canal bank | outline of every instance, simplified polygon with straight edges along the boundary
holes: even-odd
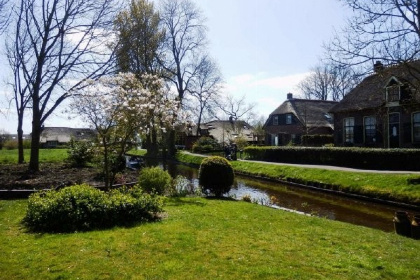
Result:
[[[238,174],[291,185],[302,188],[307,188],[315,190],[372,202],[379,203],[420,211],[420,172],[414,172],[359,170],[337,167],[319,166],[308,166],[239,160],[231,162],[236,174]],[[199,166],[204,156],[187,152],[182,152],[177,154],[176,159],[180,162]]]

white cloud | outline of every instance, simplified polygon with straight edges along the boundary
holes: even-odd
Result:
[[[280,76],[274,77],[258,80],[255,82],[255,86],[256,85],[266,86],[274,89],[297,88],[296,87],[299,83],[301,81],[309,74],[307,73],[300,73],[298,74],[291,75],[285,76]]]

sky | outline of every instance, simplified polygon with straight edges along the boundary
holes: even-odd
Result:
[[[218,64],[224,79],[224,92],[238,98],[245,96],[247,103],[255,103],[255,113],[265,118],[281,104],[286,100],[287,93],[293,93],[296,98],[300,93],[296,86],[308,73],[311,67],[316,65],[323,53],[323,44],[328,42],[332,37],[335,31],[343,27],[350,12],[339,0],[301,0],[297,1],[283,0],[194,0],[206,19],[205,24],[208,28],[209,53]],[[5,82],[7,78],[5,69],[9,67],[4,56],[4,37],[0,45],[0,110],[7,115],[0,114],[0,131],[4,130],[10,133],[15,133],[17,124],[13,106],[8,110],[9,106],[6,97]],[[56,114],[46,121],[45,126],[87,127],[79,120],[68,120],[67,116],[60,113],[66,108],[59,108]],[[24,122],[24,133],[31,133],[31,116],[28,114]]]

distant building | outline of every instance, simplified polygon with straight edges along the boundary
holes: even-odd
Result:
[[[334,116],[334,124],[335,130],[334,137],[335,144],[341,146],[363,146],[389,148],[407,148],[420,147],[420,61],[415,61],[410,63],[385,67],[381,62],[377,62],[374,66],[375,73],[367,77],[351,91],[336,105],[330,111]]]
[[[248,143],[252,144],[256,141],[256,137],[254,133],[253,127],[246,122],[241,120],[214,120],[201,125],[202,135],[207,135],[212,137],[222,144],[228,144],[233,142],[237,138],[241,138],[245,139]]]
[[[304,135],[332,135],[334,130],[333,120],[329,112],[332,107],[338,103],[334,101],[313,100],[293,98],[293,94],[289,93],[286,100],[270,114],[263,127],[266,134],[266,145],[270,145],[277,146],[286,145],[290,143],[297,144],[301,144],[301,137]]]
[[[63,145],[67,144],[73,139],[76,141],[93,141],[96,135],[95,131],[91,129],[85,128],[79,128],[57,127],[44,127],[41,134],[40,139],[40,143],[42,148],[54,148]]]

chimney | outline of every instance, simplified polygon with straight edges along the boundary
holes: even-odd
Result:
[[[376,64],[375,62],[373,69],[374,67],[374,72],[377,73],[381,72],[384,68],[384,66],[381,61],[376,61]]]
[[[287,100],[289,100],[293,99],[293,94],[292,93],[288,93],[287,96]]]

